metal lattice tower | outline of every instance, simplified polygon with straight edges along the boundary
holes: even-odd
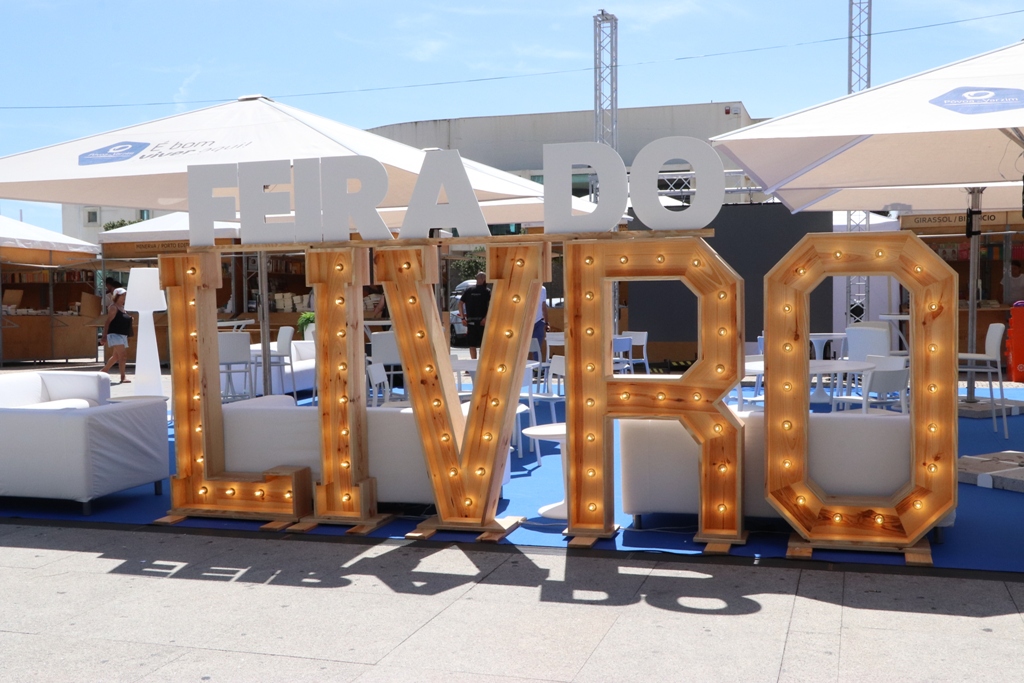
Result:
[[[606,144],[617,150],[617,120],[618,108],[617,85],[617,17],[602,10],[593,17],[594,39],[594,93],[595,141]],[[591,180],[591,199],[596,199],[598,190],[595,180]]]
[[[850,0],[849,9],[848,66],[848,93],[854,93],[871,87],[871,0]],[[846,285],[846,315],[847,325],[868,320],[870,292],[868,276],[864,275],[847,276]],[[861,211],[848,212],[847,221],[847,232],[866,232],[870,230],[870,213]]]

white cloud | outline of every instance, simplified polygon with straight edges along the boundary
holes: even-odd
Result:
[[[443,40],[423,40],[419,41],[414,41],[406,52],[406,55],[413,60],[423,62],[430,61],[447,48],[449,43]]]
[[[192,73],[185,78],[174,95],[173,100],[176,104],[175,108],[177,112],[183,112],[189,108],[185,103],[189,98],[189,87],[195,80],[203,70],[198,66],[193,69]]]
[[[592,52],[586,51],[566,49],[562,49],[536,44],[524,45],[516,44],[512,46],[513,53],[518,56],[550,60],[569,60],[592,59]]]

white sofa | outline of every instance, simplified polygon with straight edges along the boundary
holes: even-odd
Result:
[[[257,472],[283,465],[310,467],[315,482],[321,477],[319,408],[296,406],[291,396],[269,396],[224,405],[225,466],[230,471]],[[398,403],[395,407],[384,406],[367,408],[368,452],[370,476],[376,477],[378,500],[385,503],[415,503],[428,505],[435,503],[421,439],[412,410]],[[506,466],[505,483],[509,482],[510,468]]]
[[[910,452],[910,415],[810,413],[808,433],[809,475],[830,495],[889,496],[909,481],[911,475]],[[622,466],[623,510],[634,516],[653,513],[697,513],[699,509],[699,469],[700,447],[678,420],[619,420],[619,432]],[[745,423],[743,501],[745,517],[781,517],[765,498],[764,412],[738,413]],[[940,526],[952,525],[955,515],[954,510],[940,522]]]
[[[283,368],[284,381],[282,386],[282,369],[273,366],[270,371],[271,379],[272,394],[290,394],[294,385],[296,391],[310,391],[314,388],[316,380],[316,364],[315,341],[295,340],[291,342],[292,354],[292,364]],[[263,395],[262,365],[256,362],[254,367],[255,381],[254,386],[256,395]],[[222,378],[222,386],[226,383]]]
[[[258,472],[282,465],[310,467],[315,482],[321,477],[319,408],[296,406],[291,396],[270,396],[246,401],[235,402],[224,406],[225,464],[230,471]],[[367,409],[367,419],[370,475],[376,477],[379,502],[434,504],[434,498],[426,468],[422,444],[413,415],[403,413],[401,408],[380,407]]]
[[[89,501],[110,493],[154,482],[159,494],[161,481],[169,476],[169,465],[166,402],[157,398],[110,404],[110,379],[105,373],[69,372],[14,372],[0,375],[0,496],[64,499],[82,502],[85,514],[90,512]]]

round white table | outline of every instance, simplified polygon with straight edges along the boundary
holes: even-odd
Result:
[[[563,499],[559,502],[546,505],[539,508],[538,513],[542,517],[554,519],[567,519],[567,504],[565,498],[565,491],[568,487],[567,476],[566,450],[565,446],[567,437],[565,423],[552,423],[525,428],[522,432],[523,436],[534,439],[556,442],[559,446],[562,466],[563,482]]]
[[[825,391],[822,379],[824,375],[839,375],[863,373],[874,369],[874,364],[859,361],[839,360],[810,360],[809,365],[809,376],[817,376],[815,389],[810,398],[811,403],[831,403],[831,396]],[[753,361],[745,363],[745,375],[751,375],[764,374],[764,361]]]
[[[815,351],[815,360],[826,360],[823,357],[825,343],[831,340],[846,339],[846,332],[837,333],[833,332],[826,332],[824,333],[810,333],[809,337]]]

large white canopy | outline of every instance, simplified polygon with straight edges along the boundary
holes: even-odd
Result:
[[[31,151],[0,158],[0,197],[11,199],[181,211],[187,210],[187,165],[358,155],[373,157],[387,168],[390,188],[382,207],[407,206],[426,152],[259,96],[255,96]],[[466,159],[466,172],[479,200],[543,197],[543,185]]]
[[[55,252],[82,256],[86,259],[100,253],[100,248],[96,245],[46,229],[6,217],[0,215],[0,253],[5,261],[22,262],[19,250],[42,252]],[[48,265],[46,262],[38,265]]]
[[[189,239],[189,221],[187,212],[176,212],[103,232],[98,237],[99,244],[118,243],[131,243],[145,241],[185,241]],[[239,224],[235,223],[218,221],[214,223],[214,239],[238,239],[240,235]]]
[[[769,192],[779,197],[790,209],[836,210],[843,209],[922,211],[964,210],[968,205],[964,187],[1000,182],[985,192],[981,201],[986,210],[1020,209],[1024,115],[1024,43],[1019,43],[714,138],[716,148],[743,166]]]

